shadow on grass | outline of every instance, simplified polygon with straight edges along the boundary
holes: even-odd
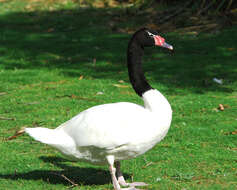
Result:
[[[114,22],[119,16],[115,13],[110,14],[115,10],[93,9],[74,9],[72,10],[65,10],[33,12],[16,12],[0,16],[0,68],[7,70],[24,69],[22,70],[57,69],[62,74],[68,77],[78,77],[82,75],[93,78],[111,79],[115,80],[122,79],[128,80],[126,66],[126,50],[128,41],[130,35],[116,32],[113,32],[109,26],[112,22],[120,27],[119,22]],[[230,84],[237,80],[237,64],[235,64],[237,57],[236,49],[237,47],[237,26],[228,30],[215,34],[195,36],[197,35],[186,35],[172,34],[164,35],[169,43],[173,45],[176,51],[172,56],[157,48],[147,49],[144,61],[144,69],[148,72],[147,76],[152,79],[154,83],[160,83],[165,85],[169,88],[168,93],[176,93],[175,89],[180,88],[196,93],[203,93],[207,91],[215,91],[232,92],[233,89],[219,85],[215,85],[212,80],[214,77],[224,79],[225,84]],[[128,17],[122,22],[127,22],[128,25],[134,22]]]
[[[7,174],[0,174],[0,178],[5,179],[16,180],[20,179],[29,180],[43,180],[48,183],[53,184],[73,185],[69,182],[69,180],[79,185],[81,184],[86,185],[101,185],[108,184],[112,181],[111,180],[110,174],[108,170],[107,171],[102,169],[92,168],[86,168],[69,166],[63,163],[64,162],[69,162],[66,159],[58,157],[45,157],[43,156],[39,158],[45,162],[50,163],[58,167],[62,168],[62,170],[36,170],[28,172],[23,173]],[[124,173],[125,178],[129,178],[129,175],[125,174]],[[64,178],[66,177],[67,179]]]

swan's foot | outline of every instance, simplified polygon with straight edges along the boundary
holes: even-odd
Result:
[[[122,186],[129,186],[130,189],[137,189],[134,187],[139,186],[145,186],[149,185],[143,182],[137,182],[127,183],[124,178],[120,169],[120,162],[116,161],[118,162],[115,162],[115,166],[117,171],[116,171],[118,178],[118,183]]]
[[[120,185],[124,187],[127,186],[129,187],[125,188],[121,188],[118,190],[141,190],[134,187],[138,186],[143,186],[148,185],[142,182],[136,182],[130,183],[126,183],[126,181],[125,181],[123,176],[119,176],[118,179],[119,186]]]
[[[137,182],[127,183],[124,178],[123,176],[119,176],[118,179],[118,183],[122,186],[136,187],[137,186],[146,186],[149,185],[143,182]]]
[[[145,186],[149,185],[143,182],[134,182],[132,183],[128,183],[127,182],[128,186],[132,187],[139,186]]]
[[[148,185],[142,182],[140,182],[126,183],[126,182],[120,170],[120,164],[119,162],[115,162],[115,167],[113,166],[114,164],[114,156],[111,155],[106,157],[109,164],[109,169],[111,176],[112,181],[114,189],[115,190],[140,190],[134,187],[137,186],[143,186]],[[125,188],[121,188],[120,185],[123,186],[129,186]],[[116,177],[116,173],[117,175],[119,177]]]

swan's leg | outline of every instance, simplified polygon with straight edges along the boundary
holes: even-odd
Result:
[[[108,156],[106,157],[109,164],[109,170],[111,175],[113,186],[115,190],[139,190],[134,187],[124,188],[120,188],[120,186],[118,181],[116,177],[116,168],[114,168],[114,156]]]
[[[116,170],[113,165],[114,165],[114,156],[108,156],[106,157],[109,164],[109,169],[111,176],[113,185],[115,190],[119,190],[121,189],[117,179],[116,178],[116,174],[115,176]]]
[[[128,186],[132,187],[139,186],[146,186],[147,184],[143,182],[139,182],[127,183],[126,182],[124,178],[120,169],[120,163],[118,160],[116,163],[115,161],[116,172],[118,179],[118,183],[122,186]]]
[[[128,185],[125,180],[120,169],[120,163],[118,160],[116,163],[115,161],[116,172],[116,176],[117,174],[119,184],[123,186],[128,186]]]

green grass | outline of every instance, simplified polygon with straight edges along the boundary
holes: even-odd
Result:
[[[71,162],[63,158],[61,154],[49,147],[34,141],[27,134],[9,142],[4,140],[23,126],[41,126],[53,128],[85,109],[95,105],[113,102],[126,101],[142,104],[141,100],[133,91],[129,83],[126,66],[126,49],[130,35],[112,31],[107,23],[111,21],[111,11],[115,14],[120,10],[100,9],[83,9],[70,2],[65,5],[56,5],[49,9],[43,7],[29,12],[24,2],[12,1],[0,4],[0,100],[0,148],[0,189],[30,189],[66,189],[72,185],[61,176],[62,174],[80,185],[72,189],[113,189],[110,181],[110,177],[107,166],[95,166],[80,162]],[[204,190],[221,189],[237,189],[237,138],[236,133],[230,133],[237,130],[237,27],[235,26],[217,33],[201,34],[197,36],[174,33],[163,34],[167,41],[174,46],[175,50],[173,54],[158,48],[146,49],[146,55],[143,60],[146,75],[153,87],[159,89],[168,99],[173,109],[173,119],[171,128],[165,139],[152,150],[135,159],[122,162],[122,168],[128,181],[144,181],[150,184],[146,189],[200,189]],[[223,79],[222,86],[213,82],[214,77]],[[219,104],[224,104],[225,110],[221,112],[217,109]],[[134,22],[131,18],[125,25],[134,26]],[[113,84],[122,84],[125,88],[117,87]],[[3,118],[12,118],[12,120],[3,120]],[[117,26],[124,26],[124,22]]]

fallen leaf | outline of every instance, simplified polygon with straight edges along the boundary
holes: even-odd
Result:
[[[78,80],[82,80],[84,77],[85,76],[81,75]]]
[[[237,130],[233,131],[223,133],[226,135],[237,135]]]
[[[162,180],[160,177],[157,177],[156,180],[158,182]]]
[[[97,92],[96,95],[103,95],[105,93],[101,92]]]
[[[30,4],[29,4],[25,6],[26,7],[24,8],[29,10],[33,8],[34,7]]]
[[[213,78],[213,81],[218,84],[223,84],[223,80],[221,79]]]
[[[5,92],[0,92],[0,96],[8,94]]]
[[[54,28],[50,28],[46,31],[48,32],[49,32],[49,33],[54,31]]]
[[[237,133],[237,129],[236,131],[232,131],[231,133],[232,135],[236,135]]]
[[[25,105],[30,105],[39,104],[41,102],[38,102],[34,101],[36,102],[32,102],[22,103]]]
[[[9,118],[0,116],[0,120],[16,120],[16,118]]]
[[[126,95],[134,95],[135,94],[134,91],[127,90],[123,90],[119,93]]]
[[[20,130],[16,131],[14,135],[7,138],[7,140],[11,140],[16,138],[21,135],[25,132],[25,127],[22,127]]]
[[[221,104],[220,103],[218,108],[220,111],[224,111],[224,106]]]
[[[142,166],[143,169],[148,167],[149,166],[153,164],[153,162],[149,162],[144,166]]]
[[[115,84],[112,85],[119,88],[128,88],[130,86],[127,85]]]

